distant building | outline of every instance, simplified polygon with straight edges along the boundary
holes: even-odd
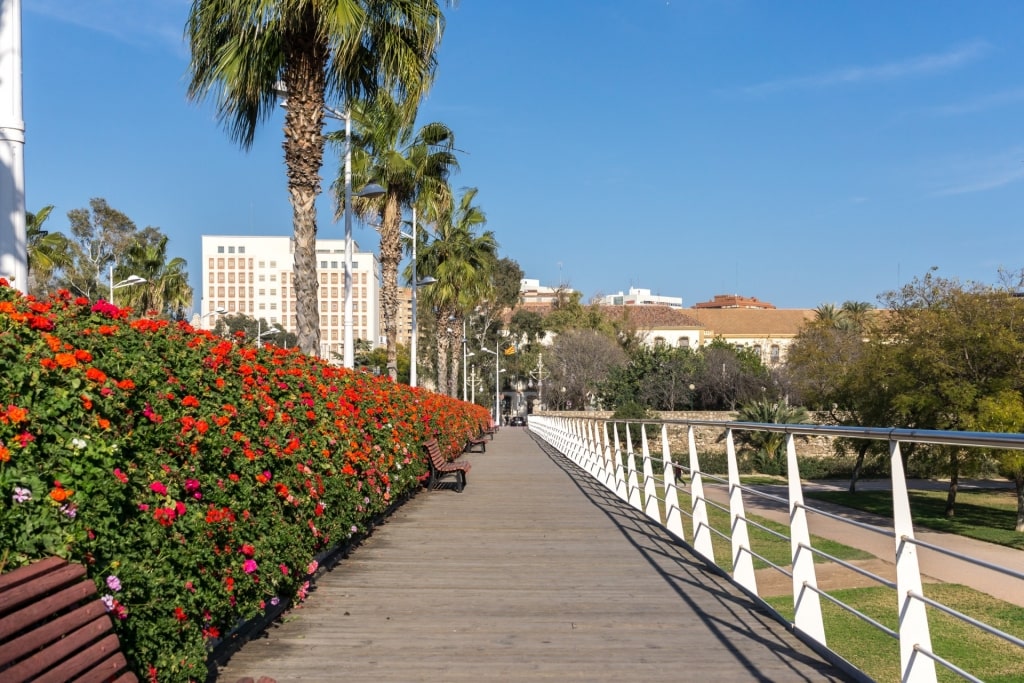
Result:
[[[396,342],[401,345],[406,346],[410,345],[412,334],[412,291],[411,287],[399,287],[398,292],[397,331]],[[381,344],[386,343],[386,336],[383,326],[383,316],[381,316],[381,331],[380,329]]]
[[[704,345],[718,338],[737,347],[746,347],[758,354],[765,366],[775,366],[785,362],[788,349],[803,326],[815,319],[815,311],[811,309],[788,309],[737,307],[694,308],[686,311],[701,325]]]
[[[619,306],[603,306],[602,311],[607,318],[621,322],[624,329],[634,331],[645,345],[650,346],[661,344],[683,348],[698,348],[703,342],[704,336],[701,324],[697,319],[680,309],[664,305],[623,305]]]
[[[289,332],[297,333],[293,263],[294,244],[291,237],[202,235],[202,273],[201,324],[210,329],[215,323],[214,316],[207,314],[219,309],[280,325]],[[345,240],[327,240],[317,239],[316,249],[321,344],[320,357],[332,359],[332,354],[343,355],[344,304]],[[379,345],[380,328],[379,315],[379,265],[374,253],[358,252],[358,245],[353,244],[353,338],[368,340],[375,346]]]
[[[621,306],[643,306],[647,305],[666,306],[674,308],[682,308],[682,298],[657,295],[653,295],[650,289],[630,288],[628,294],[621,293],[603,296],[598,302],[602,305]]]
[[[561,287],[555,288],[541,285],[539,279],[529,279],[525,278],[520,280],[520,302],[526,304],[549,304],[557,302],[560,296],[565,296],[574,293],[574,290],[566,287]]]
[[[760,301],[754,297],[748,298],[737,295],[715,295],[712,301],[698,303],[692,308],[703,309],[725,309],[729,308],[756,309],[775,309],[776,307],[771,303]]]

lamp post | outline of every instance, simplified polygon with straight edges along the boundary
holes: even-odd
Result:
[[[114,303],[114,290],[125,287],[146,283],[146,279],[136,275],[131,275],[127,278],[117,283],[114,282],[114,266],[111,264],[109,271],[109,294],[108,301],[112,306]]]
[[[344,113],[325,105],[324,110],[325,116],[344,122],[345,126],[344,193],[344,228],[345,234],[343,339],[343,366],[349,369],[354,369],[354,348],[352,274],[353,252],[352,225],[352,179],[351,158],[352,142],[351,119],[351,106]],[[372,183],[365,186],[363,190],[354,195],[368,198],[381,196],[386,190],[379,185]],[[282,98],[281,107],[287,107],[287,90],[282,82],[278,81],[274,86],[274,91]]]
[[[261,348],[262,344],[261,340],[264,337],[272,336],[278,334],[280,330],[273,328],[269,329],[266,331],[261,331],[261,327],[262,319],[257,319],[257,326],[256,347]]]
[[[223,315],[228,312],[225,308],[221,307],[215,309],[204,314],[200,317],[200,321],[204,320],[208,317],[212,315]]]
[[[495,410],[494,417],[496,426],[501,424],[500,415],[500,386],[499,382],[500,368],[500,352],[496,350],[490,350],[481,346],[481,351],[488,353],[495,356]],[[501,347],[496,346],[497,350]]]
[[[411,234],[401,233],[405,237],[412,239],[412,281],[411,304],[411,322],[412,332],[410,342],[410,387],[418,387],[418,375],[417,370],[418,358],[417,354],[418,342],[418,332],[417,311],[418,307],[417,294],[418,287],[430,285],[436,282],[435,278],[428,276],[417,282],[417,248],[418,236],[416,207],[412,206],[412,213]]]

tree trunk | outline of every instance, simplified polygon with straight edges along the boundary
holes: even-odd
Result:
[[[447,392],[449,382],[450,364],[449,338],[445,327],[448,315],[443,309],[439,309],[436,315],[437,372],[437,392],[442,393]]]
[[[856,493],[856,484],[859,479],[861,474],[866,453],[869,447],[868,441],[861,444],[858,450],[858,455],[851,477],[849,488],[850,493]]]
[[[449,397],[458,397],[458,381],[460,377],[461,361],[461,354],[462,346],[460,342],[461,338],[461,324],[451,323],[451,331],[448,335],[448,351],[450,360],[448,367],[448,372],[449,378],[446,392]]]
[[[945,508],[945,517],[950,518],[955,517],[955,506],[958,487],[959,461],[959,451],[955,448],[950,448],[950,483]]]
[[[1024,475],[1019,474],[1015,479],[1017,498],[1017,515],[1015,529],[1016,532],[1024,532]]]
[[[293,209],[294,263],[293,277],[296,300],[296,323],[299,346],[304,353],[316,356],[320,355],[320,337],[318,283],[316,268],[316,199],[320,191],[320,171],[323,155],[322,131],[327,50],[315,32],[315,17],[310,15],[304,24],[289,32],[284,41],[285,65],[282,77],[289,94],[284,126],[285,138],[283,143],[290,201]]]
[[[401,215],[398,200],[394,195],[389,194],[385,201],[380,233],[380,257],[382,278],[381,297],[381,305],[386,343],[388,375],[393,381],[397,381],[398,282],[398,270],[401,257],[400,227]]]

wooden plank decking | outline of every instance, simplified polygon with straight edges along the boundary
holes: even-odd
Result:
[[[405,505],[330,572],[323,574],[308,601],[235,654],[217,679],[229,683],[245,676],[270,676],[279,681],[565,681],[835,681],[848,680],[722,577],[708,570],[691,553],[561,457],[551,455],[522,428],[502,428],[485,453],[466,455],[474,465],[462,494],[449,489],[421,493]]]

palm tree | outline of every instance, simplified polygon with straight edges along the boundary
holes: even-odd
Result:
[[[284,148],[290,200],[293,208],[294,272],[299,347],[307,354],[319,353],[319,321],[315,245],[317,231],[315,202],[319,193],[324,141],[322,131],[325,105],[329,99],[372,96],[379,90],[397,93],[402,100],[417,103],[430,86],[436,66],[436,51],[445,23],[437,0],[193,0],[186,28],[191,47],[189,98],[198,101],[214,93],[220,118],[232,138],[248,149],[252,144],[258,124],[270,118],[277,108],[277,84],[284,83],[289,99],[284,128]]]
[[[781,474],[785,472],[785,459],[780,451],[786,440],[786,435],[782,433],[751,430],[736,430],[734,439],[754,451],[754,460],[759,472],[766,474]],[[741,406],[737,417],[737,421],[767,424],[806,424],[810,417],[804,408],[789,405],[783,402],[761,399]]]
[[[174,319],[183,319],[187,308],[191,307],[193,292],[188,282],[187,262],[178,256],[166,262],[167,236],[161,235],[155,241],[139,240],[129,248],[122,263],[115,270],[115,280],[132,274],[143,278],[147,281],[142,285],[125,288],[119,298],[122,304],[140,312],[155,311],[160,315],[167,315]]]
[[[402,254],[401,235],[402,213],[421,195],[443,204],[450,191],[447,178],[459,167],[454,152],[454,134],[444,123],[427,123],[417,130],[409,124],[407,105],[381,92],[373,103],[361,102],[354,105],[353,114],[362,132],[353,153],[353,176],[362,183],[372,181],[384,186],[386,192],[380,197],[356,201],[356,209],[365,217],[380,215],[380,255],[382,279],[381,304],[387,348],[387,370],[392,380],[397,380],[398,270]],[[344,190],[336,183],[336,193]]]
[[[434,239],[426,244],[419,254],[417,269],[421,274],[433,276],[437,281],[425,290],[424,303],[434,311],[436,326],[438,389],[450,396],[457,396],[458,364],[451,361],[458,348],[465,316],[489,296],[492,286],[492,275],[497,259],[497,243],[491,230],[475,235],[475,230],[486,223],[485,213],[473,203],[477,194],[476,187],[465,190],[456,207],[450,200],[436,214]]]
[[[29,292],[38,296],[46,294],[49,288],[49,281],[54,271],[72,263],[66,236],[59,232],[50,233],[42,228],[53,210],[54,205],[46,205],[38,213],[26,212],[27,272]]]

